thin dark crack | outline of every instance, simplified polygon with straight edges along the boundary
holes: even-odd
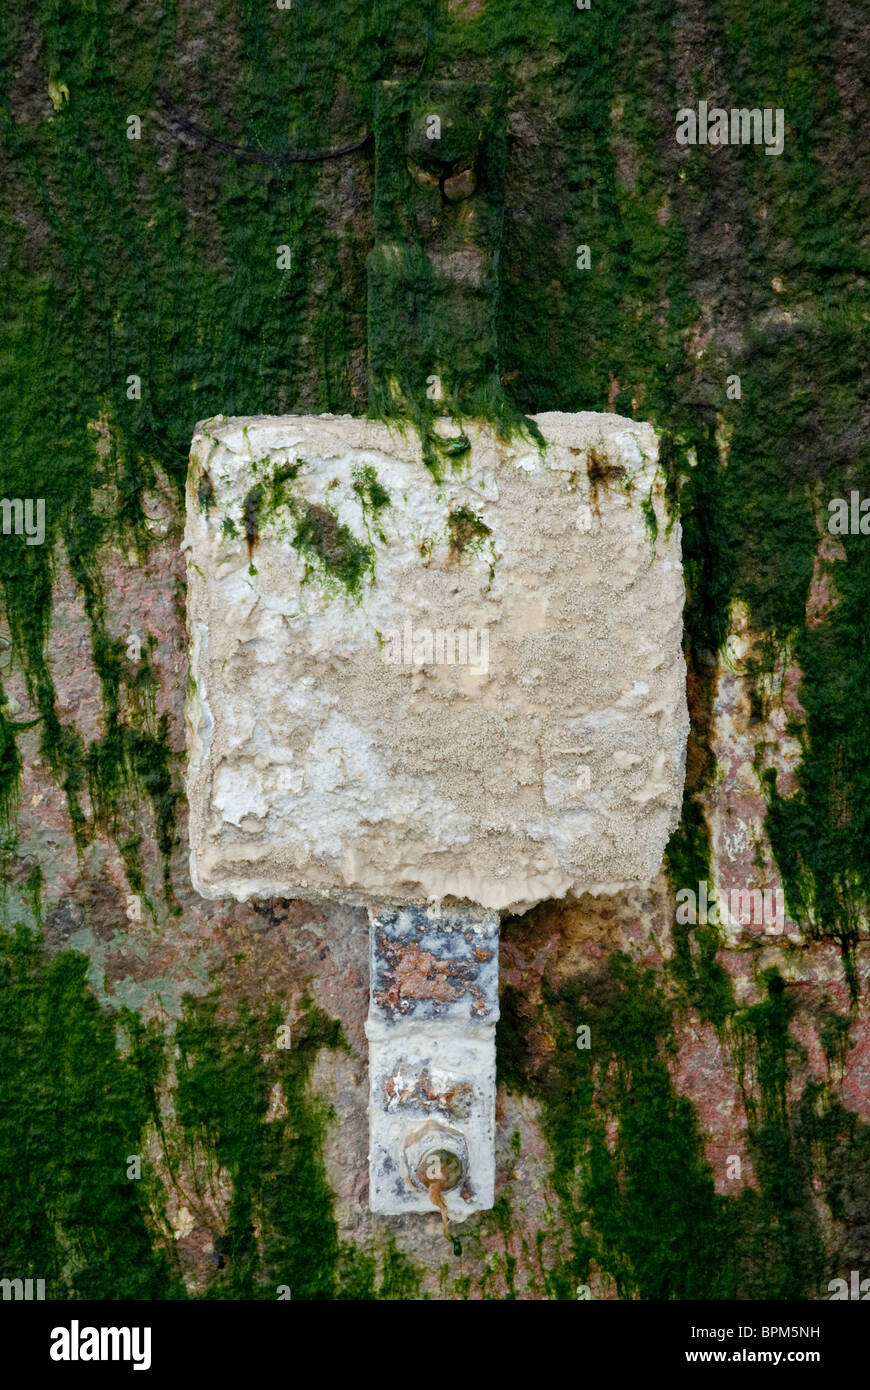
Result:
[[[371,140],[371,132],[366,132],[364,136],[353,142],[327,151],[271,152],[253,147],[238,145],[215,136],[192,120],[177,106],[165,88],[158,88],[157,95],[160,103],[173,122],[175,133],[183,133],[220,149],[237,159],[268,165],[317,162],[339,158],[361,149]]]

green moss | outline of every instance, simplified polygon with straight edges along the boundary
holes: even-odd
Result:
[[[100,1008],[86,983],[87,957],[68,950],[46,958],[37,933],[21,925],[0,932],[0,1041],[7,1062],[0,1085],[5,1124],[0,1131],[0,1170],[5,1196],[0,1218],[0,1246],[5,1274],[46,1279],[49,1298],[186,1298],[165,1209],[170,1192],[199,1211],[199,1183],[210,1181],[220,1164],[233,1189],[225,1231],[214,1232],[217,1255],[204,1297],[275,1299],[279,1285],[289,1285],[293,1299],[356,1298],[408,1299],[421,1297],[421,1272],[390,1240],[383,1249],[380,1279],[376,1279],[373,1259],[351,1245],[340,1246],[321,1150],[332,1111],[310,1088],[310,1072],[321,1049],[346,1047],[340,1027],[306,1000],[289,1049],[275,1048],[276,1031],[285,1014],[276,1002],[255,1013],[243,1002],[229,1019],[220,1015],[218,990],[203,998],[186,997],[175,1037],[177,1082],[171,1107],[165,1101],[169,1041],[158,1025],[144,1025],[134,1013]],[[157,1174],[147,1158],[150,1130],[157,1138],[166,1168]],[[283,1101],[283,1115],[266,1118],[276,1085]],[[142,1180],[126,1177],[131,1154],[141,1158]],[[27,1166],[22,1170],[20,1140],[27,1133]]]
[[[819,1040],[823,1048],[829,1068],[836,1062],[842,1068],[846,1065],[848,1051],[855,1045],[851,1037],[851,1031],[854,1020],[850,1017],[841,1015],[831,1008],[822,1008],[819,1023]]]
[[[198,503],[201,510],[207,515],[214,498],[214,488],[212,480],[207,470],[203,470],[200,479],[198,490]]]
[[[363,505],[370,507],[375,515],[382,509],[391,505],[390,494],[378,480],[376,471],[372,465],[366,465],[355,469],[353,486]]]
[[[859,751],[867,695],[850,673],[858,670],[870,576],[859,539],[844,538],[848,561],[828,566],[844,599],[821,624],[808,625],[806,603],[819,537],[812,496],[816,489],[824,519],[827,499],[844,495],[867,470],[868,450],[862,425],[863,385],[854,365],[867,357],[867,317],[855,313],[855,290],[863,303],[867,260],[861,229],[866,220],[866,199],[832,150],[849,148],[848,120],[835,80],[831,15],[801,0],[776,0],[762,22],[750,5],[724,6],[717,2],[711,10],[735,94],[753,88],[786,112],[786,152],[778,159],[754,159],[750,150],[734,152],[745,230],[738,272],[754,316],[739,365],[743,398],[721,407],[731,429],[727,468],[705,465],[713,490],[695,488],[699,519],[710,547],[709,582],[694,598],[687,613],[724,614],[729,597],[743,599],[762,641],[761,677],[788,642],[803,675],[799,695],[806,716],[795,730],[803,753],[795,792],[783,798],[772,773],[765,778],[769,809],[765,826],[784,881],[788,909],[810,936],[829,936],[841,943],[850,989],[856,990],[853,954],[858,924],[870,906],[866,860],[856,848],[865,835],[866,761]],[[755,691],[756,713],[764,714],[764,699]],[[710,629],[721,640],[722,617]]]
[[[290,463],[278,465],[249,491],[243,505],[243,520],[247,536],[249,532],[248,511],[251,510],[249,546],[257,541],[261,526],[270,520],[277,518],[286,508],[293,512],[297,506],[293,493],[292,484],[305,464],[301,459]],[[255,474],[270,466],[271,461],[268,455],[258,460],[253,460],[251,466]]]
[[[734,1008],[734,994],[730,976],[717,958],[720,942],[719,932],[714,925],[680,923],[674,920],[671,925],[674,949],[668,968],[690,1006],[698,1011],[702,1020],[712,1022],[720,1032]],[[691,887],[693,891],[700,882],[709,882],[711,877],[709,832],[704,813],[696,792],[686,790],[684,797],[681,823],[670,839],[665,854],[665,867],[673,891]]]
[[[445,442],[438,427],[442,417],[490,420],[502,438],[522,431],[538,437],[537,429],[507,397],[498,371],[498,277],[503,218],[505,154],[505,107],[502,86],[455,79],[446,84],[421,71],[411,80],[387,81],[379,86],[375,112],[376,168],[375,205],[375,247],[367,259],[368,297],[369,415],[414,426],[420,435],[424,462],[440,482],[444,454],[455,467],[471,446],[464,432]],[[464,203],[453,203],[443,195],[444,180],[472,167],[475,184],[472,210]],[[477,267],[469,277],[447,268],[463,264],[471,250]],[[441,122],[439,139],[428,139],[424,128],[434,112]],[[444,6],[433,6],[433,43],[440,39],[438,19],[444,20]]]
[[[329,1108],[310,1093],[309,1074],[320,1049],[345,1046],[339,1025],[311,1005],[293,1029],[292,1048],[275,1049],[275,1035],[283,1014],[278,1006],[256,1015],[242,1002],[234,1018],[224,1021],[218,1018],[218,993],[200,999],[187,998],[176,1036],[178,1051],[177,1117],[190,1143],[200,1141],[228,1173],[234,1191],[223,1243],[225,1265],[215,1273],[209,1297],[274,1299],[278,1285],[289,1285],[292,1298],[333,1298],[339,1247],[330,1191],[323,1166],[322,1146],[330,1116]],[[277,1082],[288,1114],[284,1120],[266,1121],[271,1091]]]
[[[379,482],[375,468],[371,465],[364,465],[354,468],[352,486],[360,502],[367,531],[371,540],[371,527],[373,523],[379,539],[385,544],[385,536],[378,523],[380,514],[383,510],[391,505],[390,492]]]
[[[795,773],[796,789],[786,798],[779,792],[776,771],[770,770],[764,778],[768,801],[767,827],[773,851],[781,868],[788,910],[815,937],[833,937],[842,946],[852,993],[858,993],[853,956],[861,921],[865,920],[870,900],[870,880],[865,849],[870,828],[870,784],[864,731],[870,717],[870,700],[862,674],[867,658],[866,614],[870,583],[870,565],[862,537],[843,537],[847,560],[833,566],[839,601],[823,624],[802,629],[796,639],[795,655],[803,674],[799,694],[806,715],[790,730],[799,741],[803,758]]]
[[[379,87],[376,114],[375,249],[369,257],[369,356],[374,398],[369,405],[379,415],[420,413],[431,422],[439,414],[475,414],[474,397],[483,388],[498,389],[495,308],[497,255],[502,219],[504,148],[503,113],[489,90],[468,82],[454,82],[447,86],[426,78],[418,83],[388,82]],[[474,162],[477,184],[473,233],[463,218],[462,207],[445,201],[438,185],[464,159]],[[480,282],[460,284],[436,267],[472,244],[489,267]],[[430,112],[440,113],[440,139],[427,139],[422,130]],[[435,159],[435,172],[426,172],[432,186],[412,174],[418,162]],[[440,392],[431,392],[432,377],[438,377]]]
[[[165,901],[174,902],[170,879],[170,863],[176,837],[176,807],[181,791],[170,753],[168,713],[156,714],[157,677],[150,663],[155,640],[144,643],[139,662],[126,659],[123,641],[112,642],[105,636],[102,593],[85,581],[96,639],[93,654],[102,689],[105,733],[80,753],[82,775],[86,780],[94,812],[94,825],[128,847],[124,859],[139,884],[135,850],[140,841],[132,827],[136,820],[136,800],[143,795],[151,804],[156,843],[162,858]]]
[[[147,1171],[143,1134],[149,1115],[153,1082],[153,1032],[130,1017],[127,1055],[118,1054],[114,1018],[98,1006],[86,984],[87,957],[66,951],[49,960],[41,953],[38,937],[22,926],[0,933],[0,1042],[5,1060],[0,1085],[4,1122],[0,1129],[0,1172],[4,1193],[0,1219],[0,1243],[4,1275],[46,1279],[48,1297],[102,1300],[184,1297],[184,1290],[171,1254],[156,1237],[142,1184],[127,1177],[128,1155],[139,1154]]]
[[[389,1240],[384,1252],[382,1278],[379,1297],[384,1300],[418,1300],[422,1297],[421,1288],[421,1271],[406,1255],[397,1248],[393,1240]]]
[[[449,512],[447,526],[451,550],[457,556],[467,553],[472,554],[481,550],[487,540],[492,534],[491,530],[469,506],[463,506]]]
[[[444,453],[450,460],[458,460],[463,459],[465,455],[469,453],[471,446],[470,441],[463,430],[458,436],[452,437],[445,443],[441,446]]]
[[[292,543],[311,565],[313,570],[340,582],[351,597],[359,597],[364,577],[374,571],[374,553],[371,547],[358,540],[346,525],[340,523],[332,510],[320,504],[308,503],[302,508],[293,536]]]
[[[377,1298],[376,1271],[376,1262],[373,1254],[361,1250],[352,1244],[343,1244],[340,1249],[337,1270],[337,1286],[336,1299],[342,1301],[371,1301]]]
[[[652,971],[639,969],[624,955],[614,954],[601,973],[568,981],[558,994],[544,981],[544,1013],[554,1043],[553,1060],[530,1073],[527,1065],[505,1078],[510,1086],[522,1085],[541,1101],[546,1136],[553,1156],[552,1181],[560,1203],[560,1219],[569,1231],[569,1261],[547,1272],[549,1297],[574,1298],[577,1284],[587,1282],[592,1260],[615,1280],[620,1297],[688,1298],[733,1296],[734,1283],[722,1258],[728,1239],[726,1204],[717,1197],[691,1103],[674,1090],[668,1064],[675,1048],[670,1009]],[[575,1047],[577,1024],[589,1025],[593,1044],[588,1051]],[[502,1032],[520,1030],[502,1003],[506,1027],[500,1025],[499,1058],[503,1049]],[[608,1118],[612,1117],[616,1135],[608,1142]]]
[[[504,1192],[496,1197],[491,1212],[483,1213],[479,1219],[478,1230],[481,1235],[494,1231],[498,1233],[504,1244],[504,1251],[491,1253],[487,1270],[481,1282],[484,1287],[492,1281],[492,1296],[504,1301],[516,1301],[518,1296],[516,1287],[517,1259],[509,1247],[514,1237],[513,1218],[508,1197]],[[491,1296],[485,1292],[484,1297]]]
[[[653,503],[651,497],[641,499],[640,505],[644,516],[648,534],[651,541],[654,544],[657,538],[658,532],[658,522]]]
[[[338,1263],[336,1299],[343,1301],[354,1300],[414,1301],[429,1298],[422,1291],[423,1270],[396,1246],[395,1238],[391,1236],[373,1253],[364,1252],[352,1244],[342,1244]]]
[[[0,832],[4,837],[13,836],[17,813],[19,784],[22,762],[17,743],[17,737],[20,732],[33,727],[36,721],[22,722],[9,720],[0,708]]]
[[[749,1143],[761,1194],[747,1194],[744,1205],[751,1222],[744,1226],[742,1255],[749,1296],[770,1296],[763,1291],[774,1287],[781,1298],[802,1298],[821,1288],[825,1264],[823,1243],[812,1186],[814,1159],[806,1134],[805,1112],[802,1106],[793,1120],[787,1099],[792,1062],[806,1060],[789,1029],[796,1007],[779,972],[772,967],[762,975],[768,997],[738,1015],[738,1067],[749,1130]],[[747,1069],[752,1073],[752,1085],[747,1085]]]
[[[309,501],[294,492],[292,485],[305,465],[304,459],[280,466],[270,475],[256,482],[247,492],[242,505],[242,520],[250,562],[249,573],[257,574],[253,556],[264,526],[275,522],[280,532],[288,522],[292,524],[291,543],[307,563],[303,583],[315,574],[330,585],[342,588],[349,598],[359,599],[365,576],[374,577],[375,553],[373,547],[355,537],[349,527],[339,521],[332,507]],[[362,506],[364,522],[370,535],[370,519],[376,526],[381,511],[390,504],[389,495],[379,482],[372,466],[355,470],[352,486]],[[234,535],[227,526],[225,518],[224,536]],[[258,468],[256,461],[252,466],[256,472]],[[268,457],[258,464],[268,463]]]
[[[814,1174],[837,1174],[832,1202],[845,1190],[836,1215],[855,1224],[861,1180],[848,1164],[858,1162],[865,1181],[870,1153],[866,1126],[816,1083],[807,1084],[798,1103],[789,1101],[790,1080],[805,1058],[791,1031],[796,1001],[774,968],[763,974],[763,1001],[739,1011],[732,1001],[726,1035],[749,1126],[743,1161],[751,1156],[756,1183],[730,1198],[717,1194],[692,1103],[675,1089],[671,1071],[676,1054],[675,1019],[687,1003],[678,979],[675,989],[622,953],[612,953],[600,970],[551,984],[545,975],[541,1010],[530,1012],[526,998],[508,985],[503,991],[497,1053],[501,1083],[539,1100],[553,1163],[551,1180],[560,1205],[555,1227],[568,1230],[569,1256],[554,1259],[546,1231],[538,1233],[546,1295],[569,1300],[595,1267],[615,1283],[620,1298],[815,1298],[824,1286],[825,1261],[814,1192]],[[591,1048],[577,1049],[574,1035],[580,1022],[591,1027]]]

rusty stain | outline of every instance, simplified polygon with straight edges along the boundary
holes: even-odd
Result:
[[[422,1110],[427,1114],[435,1110],[443,1111],[447,1116],[458,1119],[465,1118],[469,1114],[473,1098],[472,1085],[468,1082],[455,1082],[444,1089],[438,1089],[434,1084],[427,1066],[417,1075],[403,1075],[405,1064],[400,1061],[394,1075],[387,1077],[383,1083],[388,1100],[388,1109],[394,1110],[403,1105]]]
[[[593,448],[587,451],[586,462],[587,473],[590,489],[590,502],[593,510],[600,519],[600,511],[598,499],[599,487],[602,483],[606,491],[611,481],[624,477],[626,470],[621,464],[612,465],[606,455]]]
[[[259,538],[259,516],[262,503],[263,491],[262,485],[258,484],[249,491],[244,500],[243,513],[245,535],[250,562],[253,562],[253,554],[254,548]]]
[[[424,950],[415,942],[405,945],[390,941],[382,932],[380,954],[390,968],[386,973],[387,988],[375,993],[376,1002],[383,1008],[392,1009],[401,1008],[405,1000],[431,1000],[437,1003],[448,1003],[460,998],[466,988],[465,982],[452,983],[450,977],[463,970],[453,962],[441,960],[430,952]]]

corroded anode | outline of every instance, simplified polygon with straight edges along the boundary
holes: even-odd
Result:
[[[198,890],[211,897],[291,896],[363,906],[452,903],[499,912],[525,912],[541,900],[652,882],[679,814],[687,720],[681,635],[683,599],[678,523],[669,528],[653,429],[612,415],[536,416],[546,450],[518,438],[504,445],[487,426],[466,422],[470,447],[459,472],[439,484],[422,462],[419,441],[372,422],[344,417],[269,417],[205,422],[194,441],[186,532],[192,688],[188,704],[192,874]]]
[[[504,131],[485,91],[471,84],[383,85],[378,102],[376,244],[369,260],[369,342],[372,408],[419,424],[416,437],[350,416],[217,418],[198,427],[191,454],[186,537],[192,686],[187,707],[192,879],[206,897],[294,897],[367,906],[371,920],[370,1079],[370,1205],[376,1213],[441,1212],[457,1220],[492,1205],[494,1189],[495,1023],[498,1013],[498,913],[525,911],[546,898],[612,891],[653,880],[680,810],[687,729],[679,525],[667,516],[653,428],[611,415],[542,413],[509,439],[473,414],[508,418],[497,373],[496,318]]]

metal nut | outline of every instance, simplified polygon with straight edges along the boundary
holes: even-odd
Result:
[[[416,1169],[416,1174],[421,1183],[428,1188],[433,1183],[437,1183],[440,1191],[444,1192],[449,1191],[459,1185],[463,1176],[463,1165],[458,1155],[451,1150],[444,1148],[429,1150],[422,1158]]]
[[[412,1187],[427,1193],[432,1182],[439,1181],[439,1174],[446,1178],[441,1187],[441,1191],[449,1191],[461,1186],[468,1174],[468,1149],[464,1135],[459,1131],[437,1123],[430,1122],[409,1136],[405,1143],[403,1153],[403,1164],[406,1179]]]

